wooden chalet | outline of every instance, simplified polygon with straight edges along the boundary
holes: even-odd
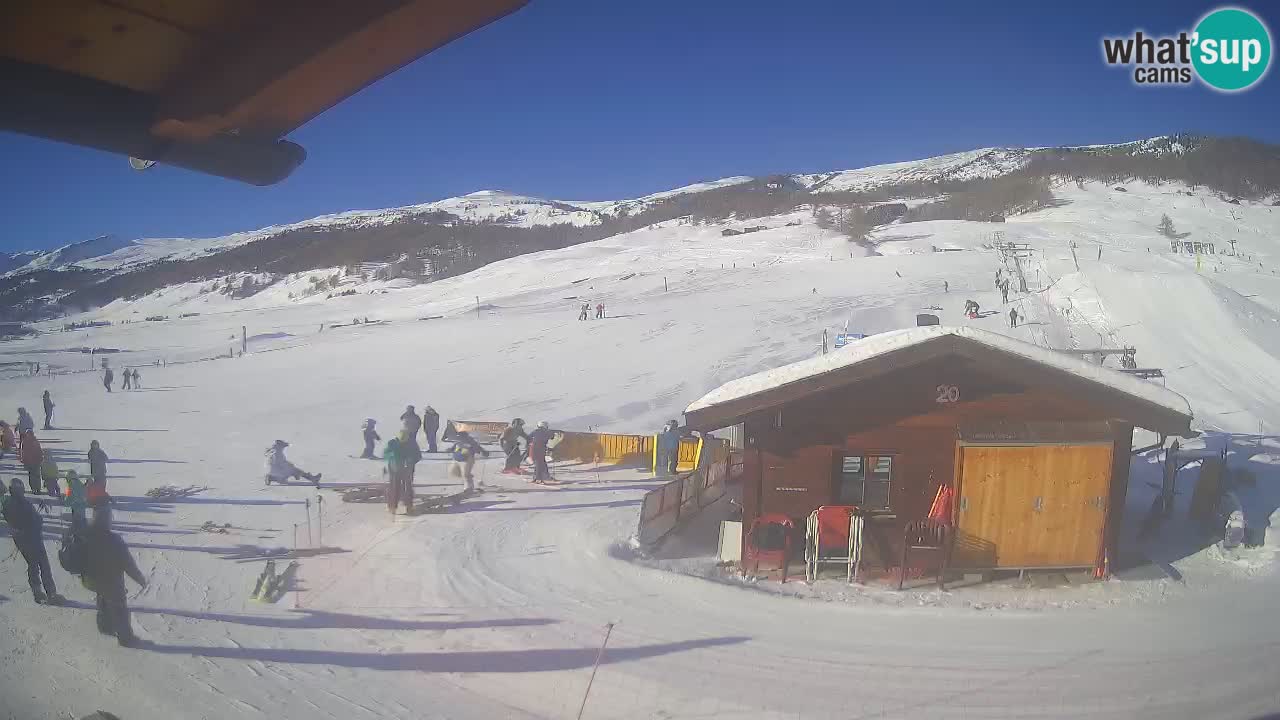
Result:
[[[950,566],[957,570],[1105,568],[1112,557],[1128,484],[1133,428],[1140,427],[1168,435],[1190,435],[1191,408],[1183,397],[1159,385],[1052,350],[979,329],[929,326],[873,335],[832,353],[727,383],[689,406],[684,415],[691,429],[712,430],[742,424],[744,440],[743,530],[764,514],[781,513],[792,519],[799,534],[808,515],[822,505],[853,505],[864,515],[878,547],[868,558],[887,572],[896,564],[906,524],[926,518],[942,484],[954,491],[949,513],[953,549]]]

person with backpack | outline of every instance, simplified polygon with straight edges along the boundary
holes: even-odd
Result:
[[[387,478],[386,498],[389,511],[394,514],[400,501],[405,479],[407,472],[402,457],[402,446],[399,437],[392,437],[386,444],[383,450],[384,472]],[[412,505],[411,496],[406,503],[407,508],[411,509]]]
[[[506,461],[502,473],[507,474],[524,474],[520,467],[524,449],[520,444],[520,440],[524,440],[526,448],[529,440],[528,436],[523,429],[525,423],[522,418],[515,418],[502,432],[499,438],[500,446],[506,456]]]
[[[101,449],[99,441],[95,439],[91,441],[87,456],[89,462],[91,478],[91,484],[98,485],[105,491],[106,486],[107,472],[106,465],[109,459],[105,452]]]
[[[375,428],[376,422],[373,418],[368,418],[363,425],[364,451],[360,457],[363,459],[374,459],[374,453],[375,443],[381,440],[381,439]]]
[[[27,564],[28,581],[35,600],[38,604],[60,604],[66,600],[57,593],[43,539],[43,519],[26,495],[25,487],[20,479],[13,479],[10,483],[10,497],[4,505],[3,516],[10,528],[10,532],[18,551]]]
[[[132,629],[124,579],[126,574],[142,588],[147,588],[147,580],[140,571],[124,540],[111,530],[112,510],[108,504],[95,508],[90,527],[83,533],[85,549],[82,583],[96,594],[97,624],[100,633],[114,635],[121,646],[132,647],[138,643]]]
[[[21,442],[18,457],[28,474],[28,484],[32,493],[39,494],[41,486],[42,467],[44,455],[41,447],[32,430],[26,430],[21,435]]]
[[[55,406],[51,398],[50,392],[45,390],[42,397],[44,416],[43,430],[52,430],[51,423]]]
[[[437,435],[440,423],[440,414],[429,405],[425,407],[422,417],[422,429],[427,441],[427,448],[426,452],[437,453]]]
[[[450,474],[455,477],[461,477],[465,479],[467,493],[475,493],[476,489],[473,472],[477,452],[487,458],[490,454],[466,431],[461,431],[456,435],[454,444],[451,449],[453,464],[450,469]]]

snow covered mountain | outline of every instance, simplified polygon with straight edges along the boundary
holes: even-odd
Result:
[[[1057,148],[987,148],[922,159],[825,173],[723,178],[630,199],[603,201],[559,201],[494,190],[484,190],[453,198],[395,208],[347,211],[210,239],[159,238],[127,241],[107,235],[42,254],[0,257],[0,299],[20,319],[30,319],[140,296],[171,286],[266,273],[254,283],[265,287],[292,273],[395,263],[386,273],[416,281],[440,280],[512,256],[594,241],[685,217],[696,223],[775,216],[805,206],[835,207],[842,230],[848,230],[849,209],[867,211],[877,202],[894,201],[894,206],[863,214],[865,225],[945,219],[982,220],[1017,215],[1052,202],[1051,184],[1089,179],[1111,184],[1140,179],[1204,186],[1227,198],[1245,197],[1263,201],[1280,196],[1280,149],[1245,140],[1179,135],[1115,144]]]

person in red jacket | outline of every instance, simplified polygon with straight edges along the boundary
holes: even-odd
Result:
[[[19,454],[19,460],[27,471],[29,490],[32,494],[39,494],[41,486],[41,466],[43,462],[43,451],[32,430],[27,430],[22,433]]]

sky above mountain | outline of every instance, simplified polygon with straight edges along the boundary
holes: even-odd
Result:
[[[1250,91],[1227,96],[1201,87],[1135,87],[1130,70],[1104,65],[1100,39],[1135,31],[1169,35],[1189,28],[1214,5],[1194,2],[1037,4],[1002,2],[975,4],[810,2],[789,4],[708,2],[592,3],[585,0],[535,0],[527,8],[415,62],[292,133],[310,156],[293,177],[272,188],[255,188],[166,167],[135,174],[116,156],[10,134],[0,134],[3,181],[0,251],[52,247],[108,233],[124,237],[206,237],[350,209],[404,206],[495,187],[542,197],[590,200],[625,198],[718,177],[852,168],[982,147],[1105,143],[1187,131],[1280,141],[1280,83],[1273,72]],[[1240,3],[1275,27],[1280,11],[1261,3]]]

